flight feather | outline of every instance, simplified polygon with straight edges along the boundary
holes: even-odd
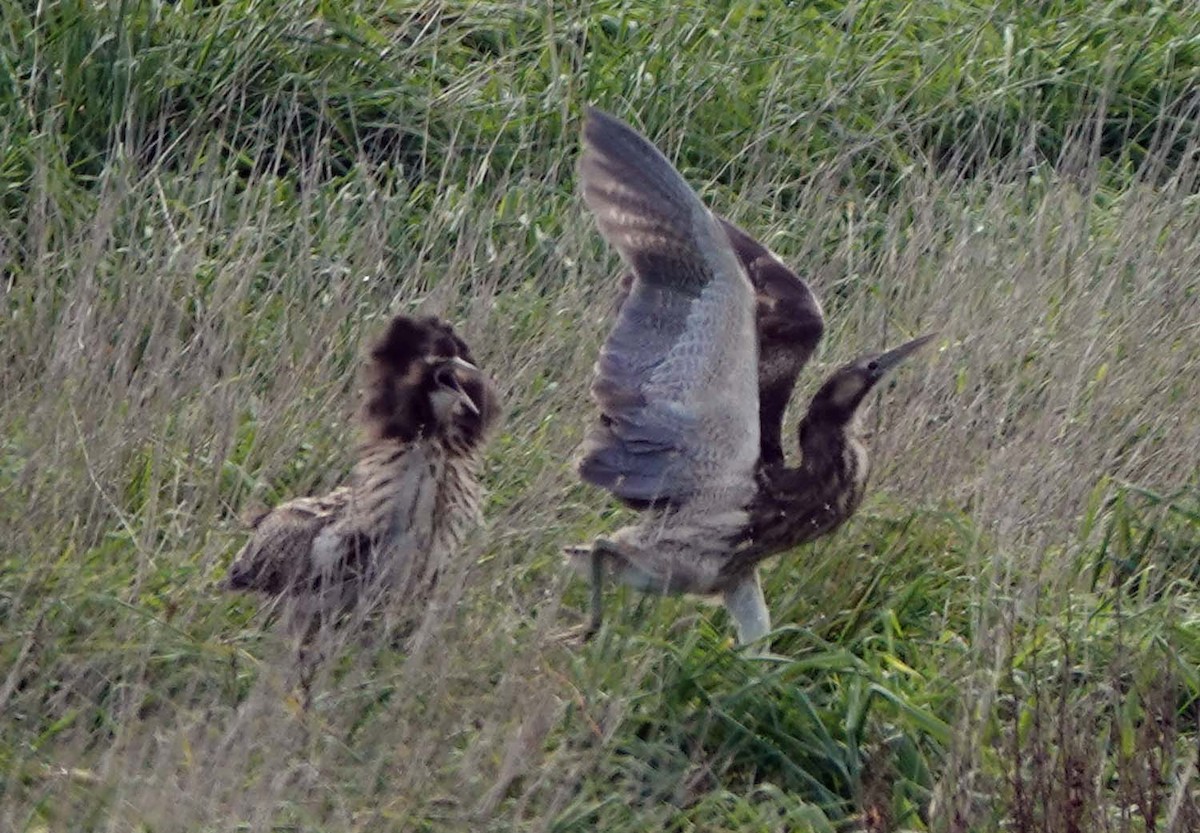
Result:
[[[601,232],[633,270],[633,282],[596,364],[592,393],[602,414],[585,439],[579,470],[584,479],[626,500],[681,502],[703,492],[752,493],[753,470],[759,454],[757,368],[754,291],[721,224],[656,147],[620,121],[592,109],[586,122],[580,172],[584,199]]]

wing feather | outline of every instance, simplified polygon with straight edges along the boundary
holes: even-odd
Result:
[[[251,537],[234,559],[227,582],[230,589],[250,590],[270,594],[277,594],[285,590],[306,586],[312,575],[311,555],[314,541],[321,532],[338,519],[344,509],[349,492],[343,488],[323,497],[302,497],[288,501],[254,519]]]
[[[764,465],[783,464],[782,421],[793,392],[796,380],[816,349],[824,332],[823,312],[819,302],[805,281],[768,249],[738,226],[717,215],[757,294],[756,313],[759,358],[760,460]],[[619,313],[631,291],[634,275],[627,273],[620,278],[614,309]],[[640,508],[641,502],[630,501]]]
[[[665,157],[649,142],[620,121],[592,109],[584,127],[584,151],[580,165],[583,196],[601,232],[633,270],[633,280],[596,365],[592,393],[602,415],[586,436],[579,469],[582,478],[632,502],[683,502],[701,492],[729,492],[747,496],[753,488],[753,469],[759,453],[757,362],[753,290],[723,228]]]
[[[756,292],[756,327],[758,336],[759,364],[758,368],[761,448],[762,464],[782,464],[784,460],[781,435],[782,421],[797,378],[817,347],[824,331],[823,315],[820,303],[805,282],[772,252],[739,227],[723,218],[719,219]]]

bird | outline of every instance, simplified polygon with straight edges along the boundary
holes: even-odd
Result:
[[[232,563],[224,585],[228,590],[253,592],[287,601],[289,627],[306,641],[325,624],[337,624],[346,613],[383,606],[415,606],[426,600],[440,570],[472,528],[481,522],[480,454],[501,412],[494,381],[477,366],[467,345],[450,325],[432,316],[419,318],[396,314],[371,350],[367,364],[366,393],[359,417],[365,438],[348,481],[326,495],[295,498],[250,518],[251,535]]]
[[[724,229],[755,291],[755,318],[759,351],[758,374],[761,463],[782,463],[784,459],[782,440],[782,422],[796,379],[816,349],[824,333],[824,318],[820,303],[806,283],[776,255],[738,226],[719,215],[713,214]],[[627,271],[620,280],[616,308],[618,314],[632,287],[634,274]],[[645,502],[626,500],[627,505],[645,509]]]
[[[581,478],[641,512],[637,521],[589,544],[564,547],[569,565],[591,582],[591,616],[581,635],[586,639],[602,625],[602,584],[607,576],[647,593],[720,596],[734,622],[739,644],[754,643],[770,633],[770,618],[756,568],[761,561],[835,530],[859,508],[870,467],[857,419],[862,402],[884,376],[933,337],[928,334],[881,353],[865,355],[837,369],[817,391],[799,425],[800,465],[788,466],[782,449],[782,419],[798,375],[825,332],[822,309],[805,282],[751,235],[710,211],[669,161],[642,135],[615,117],[590,107],[583,126],[583,149],[578,167],[583,199],[600,232],[632,271],[621,282],[618,312],[595,366],[591,394],[600,412],[585,434],[576,468]]]

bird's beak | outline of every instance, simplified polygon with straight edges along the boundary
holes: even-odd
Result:
[[[473,414],[478,416],[480,412],[477,405],[463,389],[455,372],[447,374],[446,383],[459,394],[463,405]],[[455,357],[448,360],[444,365],[457,370],[461,370],[476,374],[480,373],[479,368],[459,357]]]
[[[874,361],[876,369],[874,374],[876,378],[881,377],[921,347],[935,338],[938,333],[931,333],[907,342],[880,355]]]
[[[447,364],[466,371],[478,373],[480,368],[458,356],[448,359]]]

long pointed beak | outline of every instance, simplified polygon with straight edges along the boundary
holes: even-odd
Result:
[[[874,374],[877,379],[893,368],[924,345],[936,338],[937,333],[930,333],[905,343],[878,356],[874,359],[875,370]]]

